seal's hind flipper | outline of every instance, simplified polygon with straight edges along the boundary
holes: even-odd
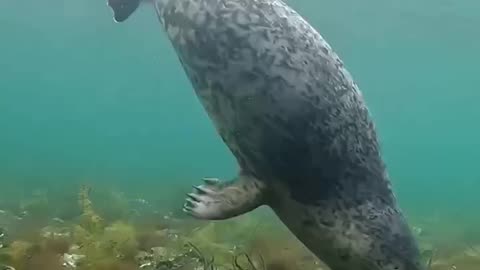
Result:
[[[108,6],[113,10],[115,23],[116,22],[122,22],[126,20],[139,6],[141,0],[108,0]]]
[[[186,202],[182,210],[192,216],[199,219],[214,220],[222,220],[237,216],[248,212],[263,204],[264,200],[264,184],[253,177],[242,175],[235,180],[227,182],[222,182],[218,179],[204,178],[204,185],[194,187],[194,192],[187,194]]]

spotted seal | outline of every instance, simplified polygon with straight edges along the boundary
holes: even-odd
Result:
[[[223,220],[243,214],[263,205],[268,205],[297,238],[333,270],[423,270],[417,244],[396,201],[382,157],[374,125],[359,88],[337,55],[317,31],[303,17],[281,0],[153,0],[156,12],[199,99],[208,113],[221,137],[236,158],[240,169],[237,177],[229,181],[207,178],[189,194],[183,210],[198,219]],[[108,0],[117,22],[126,20],[139,5],[139,0]]]

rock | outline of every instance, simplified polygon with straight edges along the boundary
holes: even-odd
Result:
[[[41,235],[46,238],[62,238],[67,239],[71,237],[71,233],[69,230],[69,228],[65,228],[50,226],[46,226],[48,227],[44,227],[41,231]]]
[[[0,270],[15,270],[15,268],[11,266],[0,264]]]
[[[151,262],[146,262],[146,263],[139,265],[139,269],[148,270],[155,270],[156,268],[156,267],[155,263]]]
[[[80,246],[76,245],[72,245],[71,247],[70,245],[69,252],[71,254],[75,254],[80,253]]]
[[[13,229],[19,221],[17,217],[9,212],[0,209],[0,234],[4,234],[3,238],[5,238],[5,234],[11,229]]]
[[[139,252],[135,258],[139,269],[146,270],[170,270],[193,269],[197,269],[205,270],[197,267],[200,265],[198,259],[192,257],[187,254],[185,250],[180,251],[173,249],[169,249],[165,247],[154,247],[148,252],[143,251]]]
[[[0,210],[0,249],[5,247],[6,246],[10,236],[9,232],[15,227],[15,224],[16,220],[14,216],[6,212],[7,211]]]
[[[84,255],[72,254],[65,253],[63,256],[63,262],[62,264],[65,268],[70,269],[75,269],[80,261],[85,257]]]
[[[140,251],[135,257],[135,261],[137,262],[137,265],[141,266],[149,263],[154,262],[153,255],[154,254],[143,251]]]
[[[155,261],[159,262],[167,260],[168,252],[168,251],[166,248],[162,247],[153,247],[152,249],[151,247],[151,252]]]
[[[4,247],[5,234],[4,229],[0,227],[0,249]]]

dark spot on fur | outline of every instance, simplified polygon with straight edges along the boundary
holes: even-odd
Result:
[[[256,116],[255,116],[253,117],[252,118],[253,124],[257,125],[261,123],[261,121],[262,121],[260,117]]]
[[[307,91],[311,96],[314,92],[313,89],[311,85],[307,84],[306,86],[307,90]]]
[[[313,227],[315,224],[313,220],[309,219],[306,219],[302,221],[302,225],[306,227]]]
[[[245,74],[244,75],[246,80],[252,82],[250,81],[254,81],[257,80],[259,76],[255,73],[253,72],[249,72]]]
[[[346,261],[350,260],[351,257],[349,253],[347,252],[342,252],[339,257],[340,257],[341,260]]]

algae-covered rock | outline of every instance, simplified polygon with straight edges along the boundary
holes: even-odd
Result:
[[[18,225],[21,221],[21,219],[10,212],[4,210],[0,210],[0,245],[4,246],[6,244],[10,241],[12,240],[11,237],[17,229]]]
[[[135,260],[137,264],[140,268],[144,268],[148,266],[155,265],[155,262],[153,254],[149,252],[143,251],[141,251],[135,256]]]

